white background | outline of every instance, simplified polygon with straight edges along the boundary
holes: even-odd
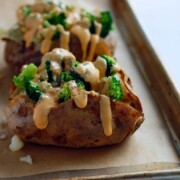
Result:
[[[165,67],[179,92],[180,92],[180,0],[169,0],[171,1],[165,0],[128,0],[133,10],[145,33],[150,41]]]

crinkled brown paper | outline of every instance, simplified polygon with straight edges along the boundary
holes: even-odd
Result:
[[[135,92],[138,94],[142,102],[145,116],[145,121],[135,134],[120,145],[99,148],[85,149],[80,149],[62,148],[50,146],[43,146],[26,143],[23,149],[18,152],[12,152],[9,150],[10,138],[10,132],[4,132],[1,128],[0,135],[5,133],[8,137],[4,140],[0,140],[0,177],[17,177],[56,171],[69,170],[95,169],[102,168],[146,164],[154,162],[162,162],[179,163],[179,160],[172,143],[165,125],[158,108],[154,102],[149,90],[146,85],[133,62],[123,42],[121,35],[117,31],[113,34],[118,41],[116,52],[116,56],[120,64],[131,78],[134,85]],[[0,72],[1,76],[0,83],[0,120],[3,121],[3,111],[6,105],[8,94],[8,89],[10,82],[9,74],[3,58],[3,51],[4,45],[1,41],[0,56]],[[16,8],[25,1],[21,0],[12,0],[14,1],[0,0],[0,27],[9,28],[15,21]],[[93,9],[98,7],[102,9],[110,9],[110,1],[106,0],[95,0],[83,1],[77,0],[79,1],[72,1],[77,5],[84,6],[82,7]],[[20,156],[31,155],[33,161],[33,165],[30,165],[19,160]]]

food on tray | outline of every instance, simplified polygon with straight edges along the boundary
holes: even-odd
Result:
[[[22,140],[46,145],[53,145],[69,147],[92,147],[108,145],[119,143],[130,135],[140,126],[143,121],[143,114],[141,104],[137,96],[133,93],[130,80],[118,64],[114,58],[106,55],[99,55],[94,62],[86,61],[82,62],[78,62],[73,54],[66,50],[57,48],[43,56],[39,68],[33,64],[24,65],[21,73],[13,78],[14,84],[11,89],[11,96],[6,113],[9,125],[13,132],[21,138]]]
[[[22,147],[23,149],[24,144],[22,140],[16,135],[14,135],[11,140],[11,144],[9,145],[9,149],[14,152],[17,151],[19,151]]]
[[[29,155],[25,155],[27,156],[20,157],[20,161],[23,162],[27,163],[31,165],[33,164],[32,157]]]
[[[43,54],[44,54],[55,48],[59,48],[60,47],[68,50],[73,53],[78,61],[88,60],[93,61],[97,56],[101,54],[112,55],[113,53],[115,44],[110,32],[112,29],[112,23],[113,23],[111,15],[109,11],[95,12],[93,15],[84,9],[79,9],[72,6],[66,6],[61,3],[55,3],[52,1],[37,1],[32,5],[24,5],[20,7],[17,11],[18,23],[7,32],[7,36],[2,39],[6,41],[5,54],[5,59],[13,68],[20,67],[25,64],[34,63],[39,66],[40,60]]]

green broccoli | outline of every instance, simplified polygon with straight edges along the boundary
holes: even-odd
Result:
[[[80,80],[75,80],[75,81],[77,85],[78,86],[82,88],[83,89],[85,89],[85,87],[84,83]]]
[[[95,20],[96,20],[95,16],[88,12],[87,12],[85,16],[89,19],[90,23],[90,29],[89,29],[92,34],[95,34]]]
[[[75,68],[79,66],[81,63],[79,61],[75,61],[73,65]]]
[[[76,63],[72,69],[71,68],[70,74],[72,77],[74,81],[75,79],[76,83],[81,82],[84,86],[87,91],[91,90],[91,86],[89,82],[84,81],[83,77],[75,71],[75,65],[76,67],[80,64],[82,63],[77,62],[79,63]]]
[[[73,77],[66,72],[62,72],[60,76],[61,76],[61,83],[68,82],[68,81],[73,80],[75,80],[76,84],[80,87],[84,89],[85,89],[85,86],[83,82],[81,81],[83,80],[77,79],[78,78],[73,79]]]
[[[26,93],[28,97],[32,100],[36,102],[39,100],[43,93],[41,89],[39,88],[38,84],[32,81],[27,81],[25,84]]]
[[[26,6],[22,8],[22,10],[24,17],[27,17],[32,11],[30,7]]]
[[[66,29],[67,24],[66,20],[66,16],[64,12],[63,12],[58,15],[57,16],[56,12],[52,12],[54,13],[50,13],[45,15],[44,16],[45,21],[47,21],[51,24],[55,25],[60,24]],[[47,23],[48,22],[44,23],[47,24]]]
[[[52,25],[48,22],[50,21],[45,20],[43,23],[43,27],[46,28],[48,28]]]
[[[71,76],[71,74],[70,76],[67,72],[63,72],[59,75],[58,75],[55,81],[50,84],[54,87],[58,87],[63,83],[67,82],[73,79]]]
[[[109,81],[109,95],[111,98],[119,101],[122,100],[123,96],[123,93],[120,82],[115,76],[115,75],[108,77],[110,78]]]
[[[95,28],[95,21],[99,22],[100,24],[101,22],[102,28],[100,36],[104,38],[108,35],[109,31],[112,30],[112,26],[113,22],[111,15],[109,11],[103,11],[105,12],[101,12],[100,17],[97,17],[92,14],[88,12],[84,15],[89,19],[90,23],[90,32],[93,34],[95,34],[96,29]]]
[[[66,72],[62,72],[60,75],[60,79],[61,83],[66,82],[67,82],[73,79],[71,75],[70,75]]]
[[[71,97],[71,90],[68,82],[64,83],[59,92],[59,98],[61,102],[64,102],[70,99]]]
[[[104,38],[108,35],[109,31],[113,28],[112,27],[113,22],[112,17],[109,11],[103,11],[105,12],[101,12],[101,20],[100,21],[102,25],[102,28],[100,36]]]
[[[111,70],[112,66],[116,64],[116,60],[112,57],[106,55],[102,55],[99,57],[101,57],[105,60],[107,64],[106,73],[105,72],[106,76],[112,75],[110,74],[112,73]]]
[[[50,83],[53,82],[53,73],[51,69],[51,61],[46,61],[45,66],[46,64],[46,71],[48,76],[48,80],[46,80]]]
[[[14,76],[13,79],[13,81],[16,86],[17,87],[21,89],[25,89],[25,83],[33,79],[37,71],[37,67],[33,64],[29,64],[18,76]]]

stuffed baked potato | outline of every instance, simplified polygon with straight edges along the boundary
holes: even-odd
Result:
[[[133,93],[130,80],[117,63],[115,59],[109,56],[104,55],[98,56],[94,62],[85,61],[81,63],[76,61],[75,55],[63,49],[55,49],[44,55],[41,62],[41,66],[37,67],[33,64],[24,66],[22,71],[19,75],[14,77],[14,85],[11,90],[11,95],[8,107],[6,112],[9,125],[13,132],[25,141],[47,145],[53,145],[78,148],[81,147],[92,147],[108,145],[119,143],[130,135],[140,126],[143,121],[143,114],[141,104],[137,96]]]
[[[18,22],[15,26],[8,31],[7,36],[2,39],[6,42],[5,53],[5,59],[7,63],[13,67],[13,69],[18,68],[25,64],[34,63],[39,66],[42,55],[55,48],[59,48],[60,47],[68,50],[73,53],[78,61],[82,61],[87,60],[91,61],[95,59],[100,54],[112,55],[114,50],[115,43],[112,37],[109,32],[112,28],[112,18],[110,12],[107,11],[99,12],[92,14],[83,9],[79,9],[72,6],[66,6],[61,3],[55,3],[52,1],[47,1],[37,1],[31,5],[24,5],[19,8],[17,12]]]

